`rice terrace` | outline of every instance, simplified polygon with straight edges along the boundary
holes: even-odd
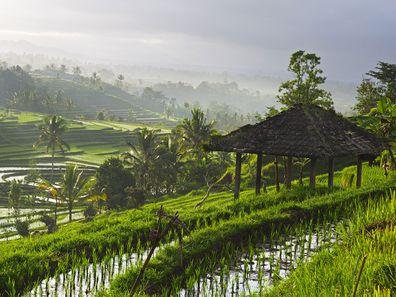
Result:
[[[278,296],[396,296],[396,76],[395,43],[390,30],[396,26],[396,5],[385,1],[333,2],[285,1],[144,1],[12,1],[6,0],[0,4],[0,241],[0,297],[77,296],[102,297],[137,296],[211,297]]]

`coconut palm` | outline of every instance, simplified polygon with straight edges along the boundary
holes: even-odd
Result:
[[[159,157],[158,150],[158,139],[157,130],[150,130],[146,128],[142,128],[136,132],[136,140],[135,144],[129,143],[128,144],[130,147],[130,151],[123,154],[125,162],[132,166],[137,174],[138,183],[141,187],[147,194],[151,192],[152,183],[154,178],[155,164]]]
[[[191,110],[192,118],[190,119],[185,118],[182,122],[178,127],[179,132],[182,138],[182,145],[185,151],[193,154],[200,159],[203,157],[203,152],[202,145],[209,140],[211,135],[215,133],[214,125],[214,121],[208,122],[203,111],[199,108],[194,108]]]
[[[50,195],[55,201],[54,218],[55,222],[54,223],[56,227],[57,217],[57,210],[58,202],[60,194],[60,190],[58,186],[54,184],[53,185],[50,181],[42,179],[38,184],[38,189],[42,190],[47,191]]]
[[[54,169],[54,159],[57,147],[63,154],[66,150],[70,150],[69,144],[64,141],[62,137],[65,132],[66,132],[67,128],[67,123],[62,117],[55,115],[44,118],[43,123],[39,127],[41,133],[40,134],[38,139],[34,145],[35,148],[43,143],[47,144],[46,145],[47,154],[50,150],[51,154],[51,176],[50,180],[53,181]]]
[[[75,202],[87,197],[92,189],[96,183],[96,179],[94,176],[90,176],[84,179],[82,176],[84,171],[78,171],[78,166],[74,164],[68,164],[64,173],[62,177],[60,185],[61,191],[61,195],[62,199],[66,201],[68,206],[69,218],[69,222],[73,221],[72,220],[72,210]]]
[[[57,185],[46,180],[42,180],[38,185],[39,189],[44,190],[49,192],[53,199],[55,199],[55,225],[57,220],[57,209],[58,203],[60,199],[66,202],[68,206],[69,218],[69,222],[73,221],[72,220],[72,212],[74,204],[78,201],[84,199],[88,199],[92,196],[89,195],[96,183],[96,179],[94,176],[90,176],[84,179],[82,176],[84,171],[78,171],[78,166],[74,164],[68,164],[62,177],[59,185]]]

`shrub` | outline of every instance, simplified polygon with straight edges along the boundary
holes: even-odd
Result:
[[[93,205],[89,205],[84,211],[84,216],[86,219],[87,220],[91,220],[96,216],[97,212],[97,211]]]
[[[53,233],[55,232],[57,228],[55,219],[54,218],[49,216],[49,215],[45,213],[40,217],[40,221],[44,223],[47,227],[47,233]]]
[[[28,221],[24,221],[16,220],[15,225],[17,231],[19,235],[25,237],[29,236],[30,233],[29,228],[29,223]]]

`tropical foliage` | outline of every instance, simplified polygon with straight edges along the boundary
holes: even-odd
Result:
[[[302,50],[292,53],[288,69],[293,74],[294,78],[283,83],[279,88],[278,102],[289,107],[290,107],[296,104],[301,104],[305,105],[310,104],[314,104],[328,109],[333,107],[333,102],[331,98],[331,94],[327,91],[318,87],[326,82],[326,77],[322,75],[323,71],[318,66],[320,63],[320,57],[313,53],[308,53]]]
[[[44,118],[43,123],[39,126],[40,132],[39,137],[34,146],[36,147],[42,144],[46,144],[46,151],[51,153],[51,180],[53,179],[54,167],[54,161],[55,153],[58,148],[62,153],[71,148],[68,143],[63,140],[63,135],[67,130],[67,124],[66,120],[59,116],[54,115],[52,116],[48,116]]]

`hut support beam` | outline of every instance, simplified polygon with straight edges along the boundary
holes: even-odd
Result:
[[[288,156],[287,159],[285,171],[285,177],[286,179],[285,184],[287,189],[289,189],[291,188],[292,170],[292,156]]]
[[[262,169],[263,157],[262,153],[258,153],[257,155],[257,159],[256,176],[256,192],[255,190],[256,195],[260,194],[261,186],[261,173]]]
[[[313,190],[316,186],[316,173],[315,169],[317,160],[316,158],[311,158],[310,161],[310,186]]]
[[[334,178],[334,158],[330,157],[328,161],[328,187],[329,189],[333,188]]]
[[[241,174],[241,164],[242,158],[241,153],[236,153],[236,157],[235,172],[235,182],[234,195],[234,199],[238,199],[239,197],[240,188]]]
[[[363,157],[359,156],[357,158],[357,168],[356,183],[356,187],[359,188],[361,187],[362,177],[362,158]]]
[[[275,156],[275,162],[274,160],[275,170],[275,175],[276,191],[278,192],[280,191],[280,187],[279,170],[279,161],[278,156]]]

